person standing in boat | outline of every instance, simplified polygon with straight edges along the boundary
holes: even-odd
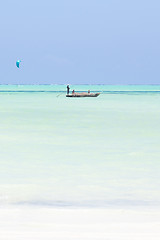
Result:
[[[68,84],[67,86],[67,94],[69,94],[69,93],[70,88]]]

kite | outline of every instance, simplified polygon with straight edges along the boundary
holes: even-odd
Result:
[[[20,66],[20,62],[22,61],[18,60],[16,61],[16,65],[19,69]]]

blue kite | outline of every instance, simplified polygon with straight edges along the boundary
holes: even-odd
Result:
[[[20,65],[21,60],[17,60],[16,63],[16,65],[19,69]]]

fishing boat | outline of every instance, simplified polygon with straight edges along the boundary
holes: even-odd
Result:
[[[71,94],[67,94],[66,97],[97,97],[101,94],[99,93],[85,93],[87,92],[75,93],[75,92]]]

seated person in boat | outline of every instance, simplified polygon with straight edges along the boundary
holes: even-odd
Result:
[[[73,89],[72,94],[75,94],[75,90],[74,91]]]
[[[88,94],[90,94],[90,90],[88,90]]]

